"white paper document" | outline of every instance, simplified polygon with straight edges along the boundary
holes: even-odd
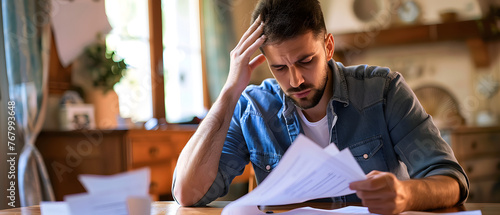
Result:
[[[79,175],[79,180],[87,191],[90,193],[101,193],[110,191],[121,190],[126,186],[134,189],[128,189],[131,195],[147,195],[148,193],[150,181],[150,170],[146,168],[136,170],[108,176],[96,175]]]
[[[281,159],[278,165],[256,189],[225,207],[222,214],[226,215],[235,214],[246,214],[239,208],[246,208],[245,211],[249,210],[252,205],[255,209],[257,205],[280,205],[298,203],[313,199],[340,196],[351,194],[355,192],[349,189],[349,183],[366,179],[365,174],[348,149],[338,152],[334,144],[330,144],[327,148],[323,149],[303,135],[299,135]]]
[[[40,205],[41,214],[44,215],[70,215],[70,212],[68,204],[65,202],[41,202]]]
[[[109,176],[87,175],[80,175],[78,178],[88,192],[84,193],[68,195],[64,197],[65,202],[45,202],[41,204],[42,215],[46,214],[55,215],[106,215],[110,214],[117,215],[135,215],[150,214],[151,200],[148,193],[150,180],[150,168],[145,168],[137,170]]]
[[[251,192],[226,206],[222,211],[222,215],[257,215],[266,213],[258,209],[258,206],[269,205],[282,205],[298,203],[313,199],[341,196],[356,193],[348,188],[351,182],[367,179],[365,174],[349,150],[345,149],[339,152],[335,144],[331,144],[323,149],[303,135],[299,135],[283,156],[278,165],[267,177],[264,181]],[[371,215],[367,207],[351,206],[332,210],[319,209],[308,207],[299,208],[279,214],[288,215],[342,215],[346,214],[365,215]],[[481,210],[450,213],[444,213],[447,215],[481,215]],[[407,215],[428,215],[437,213],[407,211],[400,214]]]
[[[343,208],[330,210],[313,208],[309,207],[298,208],[290,211],[281,213],[276,214],[283,215],[347,215],[345,214],[354,215],[375,215],[372,213],[370,213],[367,207],[353,206],[348,206]],[[399,214],[401,215],[481,215],[481,210],[476,210],[474,211],[467,211],[447,213],[436,213],[428,212],[408,211]],[[260,211],[257,213],[252,214],[267,214],[261,211]]]

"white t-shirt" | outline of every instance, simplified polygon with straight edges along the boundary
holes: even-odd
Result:
[[[300,117],[300,120],[305,136],[312,140],[316,143],[323,148],[324,148],[330,144],[328,121],[327,115],[320,120],[316,122],[311,122],[307,120],[302,111],[298,108],[297,107],[297,111]],[[333,124],[334,126],[336,122],[336,118],[335,117]]]

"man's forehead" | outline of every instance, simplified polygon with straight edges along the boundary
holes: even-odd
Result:
[[[283,57],[292,58],[297,58],[294,60],[301,60],[299,59],[307,55],[311,55],[318,52],[322,46],[322,42],[311,35],[301,35],[294,38],[284,41],[280,43],[270,44],[262,46],[265,55],[268,60],[278,60]]]

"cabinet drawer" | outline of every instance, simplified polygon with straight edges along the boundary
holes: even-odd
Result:
[[[470,185],[470,190],[469,197],[466,202],[473,203],[499,203],[500,201],[500,180],[481,180],[479,181],[471,182]]]
[[[467,160],[462,162],[463,167],[466,173],[470,179],[475,179],[479,178],[492,177],[500,175],[500,158],[485,158],[481,159]]]
[[[132,165],[143,163],[147,163],[170,159],[174,156],[174,152],[173,148],[171,144],[167,142],[163,143],[164,142],[155,142],[139,141],[135,141],[131,143]]]
[[[500,153],[500,133],[480,133],[476,134],[467,134],[457,135],[456,141],[454,144],[453,142],[456,156],[461,158],[472,157],[477,157],[486,154],[496,154]]]
[[[155,194],[160,194],[171,193],[172,179],[172,174],[174,170],[172,167],[171,163],[165,163],[163,164],[153,165],[149,166],[151,170],[151,172],[150,193]]]
[[[193,133],[191,132],[182,132],[184,133],[179,133],[170,136],[170,140],[174,149],[175,149],[176,155],[178,156],[184,147],[190,139],[192,137]]]

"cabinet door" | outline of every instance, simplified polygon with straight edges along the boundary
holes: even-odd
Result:
[[[65,132],[45,131],[39,135],[36,145],[42,155],[56,196],[56,200],[61,201],[63,200],[64,195],[85,192],[85,190],[78,180],[78,175],[83,174],[88,174],[109,175],[119,173],[126,170],[125,147],[125,137],[126,131],[69,131]]]

